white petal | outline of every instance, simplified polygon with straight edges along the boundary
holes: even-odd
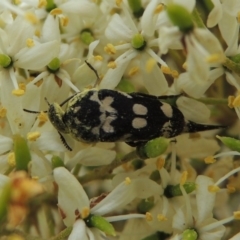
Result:
[[[15,66],[19,67],[20,68],[32,70],[37,70],[42,68],[46,66],[53,58],[57,57],[60,49],[60,43],[56,40],[53,41],[41,44],[37,44],[34,46],[30,48],[25,48],[21,50],[18,54],[16,54],[14,58],[15,62],[14,61]]]
[[[197,204],[198,216],[197,220],[199,223],[203,221],[209,217],[212,217],[212,212],[214,205],[216,194],[208,191],[208,186],[214,184],[213,180],[211,178],[201,175],[199,175],[196,180],[197,187],[196,194],[196,200]]]
[[[79,219],[74,223],[73,228],[71,234],[69,235],[68,240],[80,240],[78,239],[85,240],[89,240],[89,239],[86,232],[87,229],[86,225],[84,221],[80,219]]]
[[[97,12],[97,8],[96,5],[90,2],[86,1],[69,1],[60,5],[59,8],[68,13],[71,13],[78,14],[82,17],[92,17],[96,16]]]
[[[239,25],[237,21],[236,16],[233,16],[224,11],[223,14],[223,16],[219,23],[219,27],[221,34],[221,35],[229,47],[233,40],[234,36],[236,35],[236,30],[238,33],[239,29]],[[229,27],[230,26],[232,27]]]
[[[4,175],[0,174],[0,189],[7,183],[11,181],[12,180],[8,177]]]
[[[137,52],[133,50],[129,50],[115,60],[117,67],[114,69],[109,69],[106,74],[103,78],[99,86],[100,89],[114,89],[119,83],[131,59],[133,59],[137,54]]]
[[[0,135],[0,154],[2,154],[9,151],[13,148],[13,142],[12,138],[9,138],[2,135]]]
[[[103,149],[96,147],[89,147],[91,148],[84,149],[78,152],[72,159],[68,161],[67,165],[70,169],[74,167],[76,164],[80,163],[81,165],[88,166],[96,166],[107,165],[112,162],[115,158],[116,156],[116,152],[111,150]]]
[[[54,16],[50,14],[49,13],[46,19],[42,28],[41,38],[42,42],[47,42],[51,41],[56,40],[59,42],[61,41],[59,25],[59,19]]]
[[[139,179],[135,179],[131,180],[131,183],[127,185],[123,182],[116,187],[110,194],[99,203],[95,206],[93,207],[91,212],[94,214],[104,215],[104,214],[108,213],[117,209],[121,209],[124,206],[129,203],[134,199],[138,197],[139,198],[146,198],[154,194],[159,195],[161,190],[158,184],[147,178],[140,179],[139,177]]]
[[[9,169],[8,158],[8,154],[4,154],[6,155],[0,155],[0,173],[3,174]],[[1,185],[1,182],[0,184]],[[1,186],[0,187],[1,189]]]
[[[176,81],[177,87],[179,90],[183,90],[185,92],[190,96],[197,98],[203,97],[202,96],[211,85],[214,81],[215,80],[210,81],[206,81],[201,83],[202,84],[197,83],[191,79],[188,73],[182,73],[178,78]]]
[[[200,123],[203,123],[208,121],[210,116],[210,111],[205,104],[193,99],[188,98],[183,96],[182,96],[178,98],[176,103],[177,103],[178,108],[180,109],[186,119],[192,121]]]
[[[209,14],[207,21],[207,25],[209,28],[214,27],[218,22],[219,24],[219,22],[222,17],[222,5],[219,0],[212,0],[213,5],[214,3],[214,8],[212,10]]]
[[[164,75],[156,63],[155,65],[151,71],[151,72],[148,73],[146,70],[146,66],[143,64],[147,64],[146,63],[149,58],[147,54],[144,54],[144,55],[141,62],[139,63],[141,64],[140,67],[142,75],[144,87],[148,90],[149,94],[157,96],[160,96],[167,92],[168,86],[166,79]]]
[[[153,0],[149,2],[149,3],[145,9],[143,14],[140,20],[141,25],[143,32],[143,34],[148,36],[152,36],[154,32],[156,26],[155,26],[156,21],[153,21],[156,20],[156,14],[154,14],[154,11],[158,3],[158,0]],[[155,16],[155,19],[154,18]]]
[[[106,26],[105,34],[107,38],[111,41],[121,42],[124,41],[129,42],[134,33],[132,31],[128,26],[128,25],[124,23],[123,19],[117,14],[114,14],[110,20],[110,21],[107,27]]]
[[[70,226],[74,223],[76,218],[75,214],[77,210],[81,213],[81,212],[85,207],[89,207],[89,199],[80,183],[77,180],[66,168],[62,167],[58,167],[53,170],[54,179],[58,185],[58,204],[61,209],[66,216],[63,220],[66,226]]]
[[[41,132],[41,136],[37,139],[35,143],[38,148],[43,151],[45,150],[50,151],[66,152],[66,148],[63,144],[57,131],[50,131],[48,132],[44,131],[46,132]]]

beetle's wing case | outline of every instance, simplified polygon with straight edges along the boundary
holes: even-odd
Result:
[[[178,135],[183,130],[184,124],[184,118],[181,112],[177,109],[172,107],[168,104],[160,102],[157,97],[149,95],[134,93],[128,94],[112,90],[104,89],[98,91],[94,89],[77,94],[74,98],[69,101],[68,107],[63,117],[64,121],[69,128],[73,137],[79,140],[89,142],[96,142],[100,141],[104,142],[127,141],[125,142],[136,141],[147,141],[160,136],[170,137]]]

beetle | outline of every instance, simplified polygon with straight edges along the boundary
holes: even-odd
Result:
[[[161,100],[170,96],[163,96],[159,97],[138,92],[128,93],[107,89],[99,89],[94,88],[77,93],[65,100],[62,104],[52,103],[48,103],[49,107],[48,114],[49,119],[60,135],[62,141],[69,150],[71,149],[66,142],[62,134],[71,134],[73,138],[79,141],[90,143],[103,142],[125,142],[131,146],[138,146],[144,144],[148,141],[161,136],[168,138],[172,138],[184,133],[190,133],[221,128],[222,126],[209,125],[199,124],[185,119],[181,111],[177,108]],[[96,71],[90,64],[86,62],[95,73],[98,77]],[[61,107],[67,103],[65,112]],[[33,112],[26,109],[25,111]]]

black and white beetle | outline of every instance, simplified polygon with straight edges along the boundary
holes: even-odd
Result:
[[[126,93],[118,91],[106,89],[97,90],[93,89],[77,93],[60,104],[54,103],[49,105],[48,115],[49,119],[58,132],[65,146],[70,150],[72,149],[68,146],[61,133],[70,134],[77,140],[89,143],[104,142],[117,142],[122,141],[132,146],[137,146],[143,144],[152,139],[162,136],[167,138],[171,138],[179,135],[183,133],[192,133],[200,131],[217,129],[222,126],[205,125],[192,122],[185,119],[182,113],[179,109],[160,100],[169,97],[158,97],[141,93]],[[65,112],[61,107],[67,102],[67,106]]]

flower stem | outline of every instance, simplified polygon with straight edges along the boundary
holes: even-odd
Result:
[[[228,99],[220,98],[200,98],[195,100],[197,100],[197,101],[210,105],[218,105],[223,104],[227,105],[228,103]]]
[[[224,66],[230,70],[238,74],[239,76],[240,74],[240,64],[233,61],[229,58],[226,57],[225,59],[225,63],[224,61],[223,66]]]

